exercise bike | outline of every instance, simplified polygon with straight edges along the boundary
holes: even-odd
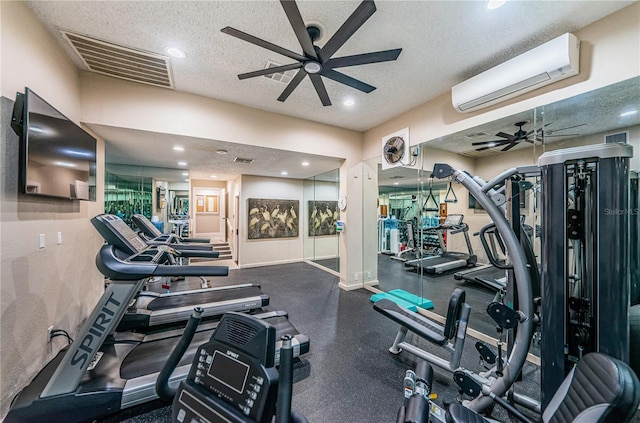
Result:
[[[201,309],[195,308],[181,339],[168,359],[157,380],[156,389],[160,398],[172,402],[172,421],[179,423],[198,421],[246,423],[271,423],[275,417],[275,423],[308,423],[307,419],[300,414],[291,411],[291,402],[293,378],[293,348],[290,336],[284,335],[281,340],[281,347],[277,349],[276,328],[261,320],[246,314],[231,312],[226,313],[209,341],[198,348],[188,376],[177,388],[171,380],[171,374],[178,364],[188,347],[200,321]],[[279,362],[279,370],[275,368]]]

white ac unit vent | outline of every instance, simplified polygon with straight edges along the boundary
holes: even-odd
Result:
[[[452,87],[452,103],[456,111],[463,113],[469,112],[484,108],[520,95],[549,84],[575,75],[579,73],[579,40],[571,32],[565,34],[535,48],[525,53],[486,71]]]
[[[620,143],[624,144],[628,143],[629,136],[629,132],[627,131],[623,131],[625,132],[621,132],[612,134],[606,134],[604,137],[605,143]]]
[[[404,128],[404,129],[382,137],[382,170],[409,165],[411,160],[409,146],[409,128]]]

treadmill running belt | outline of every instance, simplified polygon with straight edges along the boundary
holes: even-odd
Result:
[[[172,296],[160,297],[150,302],[147,309],[153,311],[197,305],[238,299],[250,297],[255,297],[264,295],[259,286],[252,286],[219,291],[205,291],[188,294]]]
[[[127,355],[120,368],[120,377],[124,379],[131,379],[155,373],[160,371],[179,340],[180,336],[162,339],[143,343],[137,346]],[[197,332],[177,367],[190,364],[199,346],[208,342],[215,329]],[[300,334],[291,324],[286,316],[275,316],[265,320],[276,328],[276,340],[286,334],[294,336]],[[308,341],[306,345],[301,345],[300,352],[302,354],[308,352]]]

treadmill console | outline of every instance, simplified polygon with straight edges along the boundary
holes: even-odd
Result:
[[[204,421],[217,422],[252,422],[271,423],[275,410],[279,376],[274,364],[275,355],[276,329],[265,322],[247,315],[238,313],[226,313],[211,340],[198,349],[188,377],[180,384],[173,403],[172,418],[174,422],[187,423]]]
[[[113,245],[117,248],[131,255],[139,253],[147,249],[148,247],[147,243],[120,218],[118,216],[107,214],[101,214],[91,219],[92,223],[108,244]]]
[[[464,217],[464,215],[460,214],[451,214],[446,216],[446,218],[442,225],[444,227],[460,226],[462,224]]]

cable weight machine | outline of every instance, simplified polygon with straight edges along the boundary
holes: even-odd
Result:
[[[630,268],[629,245],[629,159],[632,155],[632,147],[625,144],[602,144],[584,147],[564,149],[543,154],[538,161],[542,172],[542,332],[544,337],[541,348],[542,410],[550,403],[550,393],[555,392],[576,362],[589,352],[598,351],[628,363],[630,342],[629,337]]]

